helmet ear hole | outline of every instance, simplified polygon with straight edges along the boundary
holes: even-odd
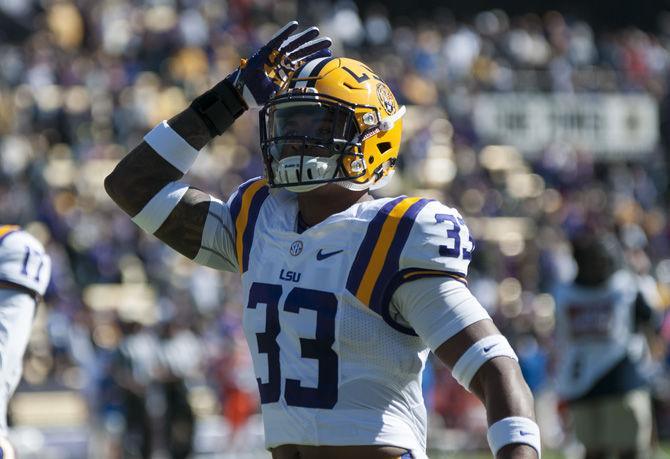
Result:
[[[377,148],[378,147],[380,153],[383,154],[387,151],[392,148],[392,146],[390,142],[381,142],[377,144]]]

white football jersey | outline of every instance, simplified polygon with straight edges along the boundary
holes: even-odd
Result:
[[[41,243],[31,235],[22,230],[19,226],[11,225],[0,226],[0,280],[5,281],[25,287],[42,296],[45,292],[51,275],[51,262]]]
[[[555,292],[556,304],[556,328],[557,348],[561,349],[557,378],[557,389],[560,395],[566,399],[574,399],[586,394],[600,378],[606,374],[627,355],[635,360],[639,359],[645,348],[644,338],[634,332],[634,319],[635,303],[639,289],[635,278],[630,272],[621,270],[614,274],[602,287],[588,288],[573,284],[563,285]]]
[[[237,267],[242,275],[245,299],[243,322],[260,391],[267,448],[285,444],[318,445],[392,445],[412,450],[415,457],[425,457],[426,439],[426,415],[421,389],[421,374],[430,349],[404,321],[397,321],[389,311],[390,298],[396,288],[405,282],[423,277],[447,276],[464,281],[474,244],[459,213],[433,200],[403,197],[379,199],[359,203],[300,233],[296,232],[298,207],[295,194],[282,190],[270,190],[263,179],[254,179],[242,185],[225,205],[213,201],[203,236],[203,246],[196,260],[220,268]]]

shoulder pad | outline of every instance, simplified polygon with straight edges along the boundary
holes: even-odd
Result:
[[[412,279],[406,276],[450,275],[464,281],[473,246],[469,233],[458,212],[429,199],[399,197],[385,202],[370,221],[367,231],[360,245],[347,280],[347,289],[363,303],[375,310],[381,311],[389,296],[400,283]]]
[[[400,271],[414,270],[418,272],[425,270],[449,275],[463,281],[467,275],[467,270],[475,247],[475,243],[463,218],[457,210],[444,205],[436,201],[432,201],[418,213],[401,256],[400,265]]]
[[[5,252],[16,252],[23,255],[27,246],[28,247],[36,252],[43,253],[45,252],[43,245],[33,236],[25,231],[20,226],[14,225],[0,225],[0,247],[2,247]]]
[[[51,268],[50,259],[41,243],[34,237],[17,226],[4,225],[0,227],[0,280],[6,281],[23,286],[43,296],[49,281]]]
[[[17,235],[21,231],[21,227],[17,225],[0,225],[0,243],[6,239],[10,234],[14,234]]]
[[[235,245],[235,250],[239,268],[241,273],[247,272],[249,255],[251,248],[255,226],[263,203],[269,195],[269,188],[265,179],[261,177],[257,177],[242,184],[238,189],[230,198],[228,202],[234,227]]]

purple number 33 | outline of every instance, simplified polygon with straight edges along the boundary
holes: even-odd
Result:
[[[43,255],[27,246],[25,248],[25,256],[24,256],[21,274],[28,276],[33,277],[35,282],[39,282],[40,278],[41,271],[44,264]],[[29,274],[29,263],[33,267],[37,264],[37,267],[33,273]]]
[[[442,256],[457,258],[462,255],[463,260],[470,260],[475,246],[473,238],[469,235],[470,250],[461,244],[461,239],[460,235],[461,225],[465,225],[465,222],[459,217],[449,214],[436,214],[435,217],[437,223],[450,222],[453,228],[447,230],[447,236],[454,241],[453,248],[443,244],[439,246],[439,254]]]

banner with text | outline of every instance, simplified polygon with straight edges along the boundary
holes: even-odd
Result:
[[[528,155],[537,154],[550,145],[559,143],[568,144],[578,149],[591,152],[598,157],[627,158],[651,152],[659,141],[658,103],[651,96],[644,94],[539,94],[507,93],[503,94],[483,94],[475,97],[473,109],[473,121],[476,132],[484,142],[514,145]]]

